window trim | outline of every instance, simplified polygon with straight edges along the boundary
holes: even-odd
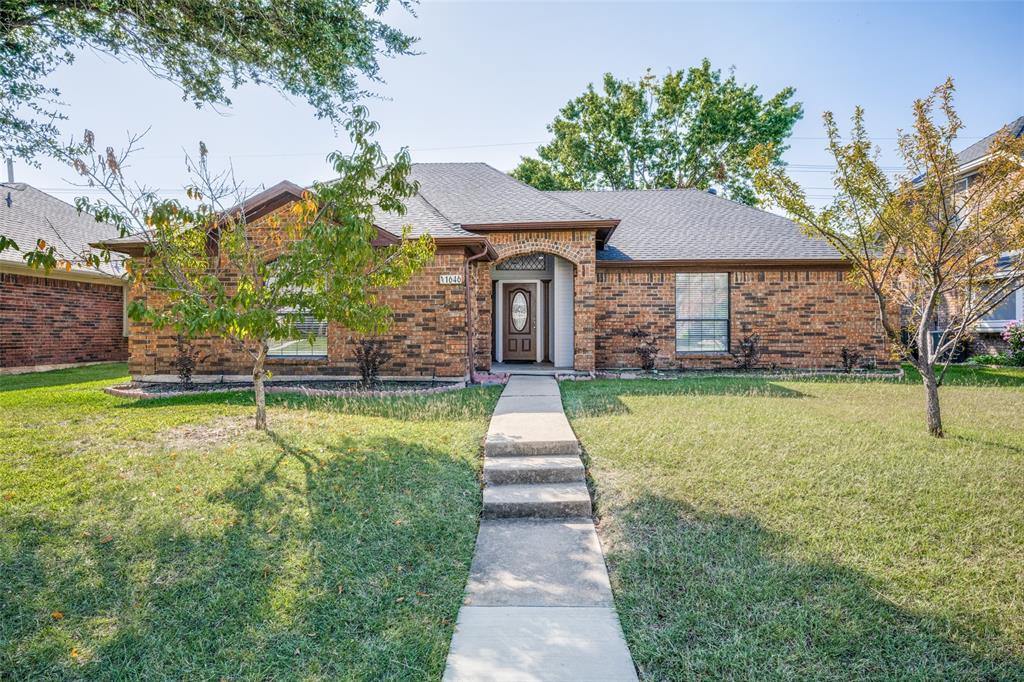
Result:
[[[703,355],[707,356],[714,355],[720,356],[731,354],[731,321],[732,313],[731,296],[732,282],[731,272],[713,271],[715,272],[675,272],[673,277],[674,289],[674,322],[673,326],[675,354],[688,356]],[[724,275],[726,282],[726,312],[724,318],[691,318],[679,317],[678,299],[679,275]],[[679,348],[678,329],[678,322],[705,322],[703,321],[725,322],[725,349],[713,351],[703,350],[688,350]]]

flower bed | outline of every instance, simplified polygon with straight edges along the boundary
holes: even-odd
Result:
[[[442,384],[428,381],[384,382],[379,388],[365,389],[360,387],[357,381],[339,381],[333,382],[315,381],[305,382],[297,381],[284,384],[267,383],[266,393],[290,393],[313,397],[384,397],[414,395],[426,395],[459,390],[466,387],[465,382],[447,382]],[[216,384],[196,384],[190,389],[183,389],[177,384],[129,384],[107,387],[103,389],[107,394],[118,397],[138,399],[166,398],[192,395],[238,391],[247,391],[252,389],[251,383],[218,383]]]

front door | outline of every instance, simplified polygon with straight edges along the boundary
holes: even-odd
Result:
[[[503,347],[505,360],[520,361],[536,361],[536,284],[509,284],[503,287],[504,293]]]

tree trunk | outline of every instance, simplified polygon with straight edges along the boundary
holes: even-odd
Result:
[[[254,365],[252,377],[254,388],[256,411],[255,426],[256,430],[265,431],[267,428],[266,405],[265,385],[264,384],[265,372],[264,368],[267,352],[267,344],[261,342]]]
[[[930,435],[940,438],[944,437],[942,425],[938,389],[938,384],[933,365],[926,363],[921,363],[919,369],[926,391],[926,415],[928,428]]]

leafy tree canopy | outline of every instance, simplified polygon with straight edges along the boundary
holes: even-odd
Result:
[[[4,0],[0,5],[0,125],[0,154],[29,160],[58,148],[55,120],[63,118],[58,91],[45,81],[58,67],[72,63],[77,49],[90,48],[141,64],[156,76],[180,85],[183,98],[197,104],[230,104],[228,91],[247,82],[268,85],[283,93],[302,98],[315,108],[317,115],[337,123],[345,119],[346,104],[362,94],[360,77],[373,81],[378,75],[378,57],[408,53],[415,39],[381,21],[390,0],[304,0],[300,2],[268,2],[264,0],[73,0]],[[399,0],[408,9],[410,0]]]
[[[671,72],[659,79],[649,71],[639,82],[624,81],[606,73],[601,92],[591,84],[583,94],[567,103],[548,127],[554,139],[537,150],[539,158],[524,157],[512,176],[540,189],[577,189],[720,188],[732,199],[755,205],[750,154],[759,145],[773,149],[773,163],[779,164],[785,141],[802,115],[802,104],[792,101],[795,89],[787,87],[765,101],[754,85],[739,84],[731,71],[726,78],[705,59],[699,67]]]

